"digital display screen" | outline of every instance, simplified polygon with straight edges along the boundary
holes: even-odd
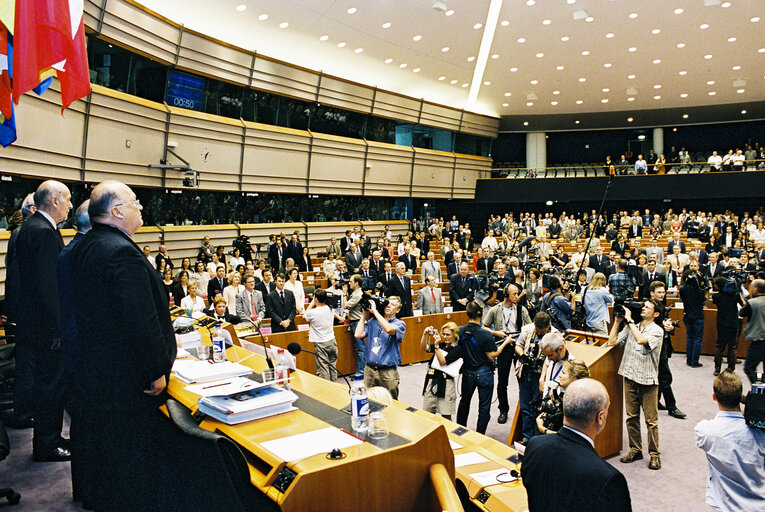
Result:
[[[168,72],[168,83],[166,100],[169,105],[194,110],[202,110],[205,82],[204,78],[195,76],[174,70]]]

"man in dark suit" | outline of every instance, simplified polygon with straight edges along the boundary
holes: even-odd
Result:
[[[371,237],[367,236],[364,227],[360,231],[360,236],[358,241],[359,249],[361,250],[363,257],[371,257],[371,245],[372,247]]]
[[[708,277],[710,281],[715,278],[721,276],[725,268],[725,263],[719,260],[718,253],[713,252],[708,255],[709,261],[704,273]]]
[[[296,312],[296,305],[293,292],[283,288],[287,278],[285,274],[281,273],[276,276],[276,290],[269,294],[266,299],[266,316],[271,319],[271,328],[273,333],[276,333],[296,330],[294,319]]]
[[[357,273],[361,266],[361,262],[363,258],[361,251],[358,248],[355,243],[352,242],[349,246],[348,250],[345,254],[345,263],[348,270],[349,274]]]
[[[211,301],[215,296],[217,292],[222,294],[223,290],[228,284],[227,278],[225,276],[225,266],[221,264],[217,267],[216,272],[216,276],[210,279],[208,283],[208,287],[207,292],[208,297]]]
[[[609,275],[609,267],[611,262],[608,256],[603,255],[603,250],[601,246],[598,246],[595,251],[594,255],[590,256],[589,261],[589,267],[593,269],[596,273],[600,272],[607,276]]]
[[[685,254],[686,252],[686,247],[684,242],[682,241],[676,241],[671,237],[669,237],[668,244],[668,250],[667,254],[673,254],[673,246],[679,244],[681,249],[680,253]]]
[[[303,247],[299,239],[297,234],[293,234],[289,243],[286,248],[287,257],[292,258],[296,263],[302,256]]]
[[[174,268],[174,264],[171,259],[167,250],[167,247],[163,244],[159,246],[159,252],[155,259],[157,269],[159,269],[162,260],[166,261],[165,262],[165,267],[172,269]]]
[[[447,279],[451,279],[452,276],[459,273],[459,269],[462,262],[462,252],[456,252],[454,256],[453,261],[447,265]]]
[[[426,239],[425,232],[421,232],[416,235],[416,245],[420,252],[420,259],[423,260],[427,259],[427,254],[430,250],[430,245],[429,240]]]
[[[410,246],[404,246],[404,253],[399,258],[399,262],[403,262],[408,270],[412,272],[416,272],[417,266],[417,260],[410,252]]]
[[[91,193],[89,212],[93,227],[72,250],[70,268],[73,305],[81,349],[74,367],[74,387],[80,390],[82,420],[89,435],[88,465],[92,476],[92,504],[96,510],[144,510],[179,507],[178,499],[175,462],[184,457],[176,451],[176,433],[157,407],[164,401],[162,396],[176,355],[176,343],[167,305],[167,298],[161,278],[131,238],[142,224],[140,204],[132,190],[122,183],[112,181],[98,184]]]
[[[640,289],[639,296],[641,299],[646,300],[650,298],[650,284],[655,281],[660,281],[666,285],[666,276],[656,270],[656,264],[655,260],[649,260],[646,264],[646,269],[643,273],[643,285]]]
[[[398,318],[413,316],[412,299],[412,290],[410,278],[405,275],[406,267],[403,262],[397,262],[395,269],[395,273],[387,284],[386,296],[398,296],[401,301],[401,307],[397,314]]]
[[[274,272],[277,272],[284,267],[284,264],[288,256],[285,248],[282,244],[281,239],[277,237],[275,243],[269,247],[269,258],[270,264]]]
[[[351,236],[352,232],[351,230],[346,230],[344,237],[340,239],[340,248],[343,255],[348,251],[351,244],[353,240]]]
[[[563,401],[564,415],[564,425],[556,434],[535,436],[528,441],[521,470],[522,482],[527,491],[529,510],[551,512],[631,512],[631,501],[626,479],[618,470],[600,458],[594,448],[594,439],[603,429],[607,420],[609,401],[608,393],[603,385],[592,379],[579,379],[570,384],[566,390]]]
[[[473,300],[474,294],[477,288],[477,284],[475,278],[468,275],[469,266],[467,262],[462,262],[459,268],[459,272],[450,277],[449,293],[451,304],[453,311],[465,311],[467,303]]]
[[[394,278],[395,274],[393,271],[392,265],[390,261],[386,261],[384,264],[382,273],[378,274],[378,282],[382,283],[383,286],[387,288],[390,281]]]
[[[626,252],[628,252],[630,248],[626,242],[623,235],[619,234],[616,241],[613,242],[611,246],[611,250],[619,254],[624,257]]]
[[[476,263],[476,272],[482,271],[486,272],[487,275],[491,273],[494,265],[495,258],[491,256],[488,250],[484,252],[480,247],[477,251],[477,255],[478,256]],[[456,273],[457,269],[454,273]]]
[[[16,349],[17,371],[32,372],[32,376],[22,374],[22,381],[34,383],[29,395],[19,397],[23,408],[31,407],[34,423],[33,454],[34,461],[62,461],[70,459],[70,452],[61,436],[66,390],[63,367],[61,363],[60,328],[60,302],[57,284],[58,256],[64,245],[56,224],[65,220],[71,208],[71,193],[62,183],[50,180],[41,183],[33,198],[38,210],[21,225],[16,242],[16,257],[18,261],[19,291],[18,302],[14,309],[16,315],[18,339]]]
[[[381,258],[380,251],[376,250],[371,253],[372,255],[370,261],[370,269],[375,272],[376,276],[380,277],[379,276],[384,273],[385,264],[385,260]]]
[[[366,291],[369,290],[374,290],[375,286],[377,282],[377,273],[371,268],[369,259],[365,257],[362,261],[361,268],[359,269],[359,273],[362,278],[362,290]]]
[[[268,297],[268,295],[276,289],[276,284],[273,279],[273,274],[271,270],[264,270],[262,274],[263,276],[263,280],[255,284],[255,289],[261,292],[262,297]]]
[[[638,218],[634,218],[633,221],[628,230],[628,239],[638,238],[642,238],[642,228],[639,224]]]

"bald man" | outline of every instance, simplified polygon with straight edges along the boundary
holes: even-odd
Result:
[[[162,280],[132,238],[142,223],[141,204],[128,186],[115,181],[107,181],[96,186],[92,191],[88,211],[93,228],[77,243],[71,253],[70,274],[73,304],[81,350],[73,369],[73,380],[81,400],[79,407],[80,419],[90,441],[87,464],[93,477],[91,503],[98,510],[164,510],[173,508],[174,472],[171,465],[178,455],[171,453],[176,445],[171,427],[158,409],[176,353],[176,345]]]
[[[608,416],[609,398],[606,388],[599,382],[588,378],[574,381],[567,388],[563,399],[564,425],[556,434],[536,436],[528,441],[521,470],[522,481],[527,490],[529,510],[551,511],[626,512],[631,510],[630,494],[625,477],[615,468],[600,458],[594,448],[594,439],[604,428]]]
[[[71,194],[67,187],[58,181],[48,180],[40,185],[33,196],[37,210],[21,226],[16,243],[16,256],[18,263],[19,291],[14,309],[17,318],[18,334],[16,360],[17,379],[33,384],[31,390],[17,387],[15,395],[15,403],[22,411],[30,410],[34,419],[33,458],[37,462],[66,461],[71,459],[68,443],[61,435],[66,389],[62,364],[59,327],[60,317],[60,303],[57,284],[57,270],[58,256],[64,245],[57,225],[66,220],[72,207]]]

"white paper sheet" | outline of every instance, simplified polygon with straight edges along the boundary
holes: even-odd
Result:
[[[434,358],[432,364],[432,368],[439,370],[449,375],[455,379],[459,378],[459,373],[463,363],[463,358],[458,359],[450,364],[443,366],[440,364],[437,358]],[[445,358],[446,353],[443,351],[440,351]]]
[[[466,452],[468,453],[456,454],[455,457],[455,467],[459,467],[478,464],[488,462],[488,459],[476,452]]]
[[[463,448],[463,445],[460,444],[450,439],[449,440],[450,446],[452,450],[455,450]]]
[[[270,383],[261,384],[244,377],[236,377],[227,379],[198,384],[187,385],[184,389],[203,397],[212,396],[227,396],[236,393],[249,390],[267,385],[270,385]]]
[[[482,472],[470,474],[470,478],[476,482],[482,487],[504,483],[516,480],[516,478],[512,477],[509,472],[509,469],[505,468],[500,468]]]
[[[263,447],[282,460],[289,462],[298,460],[322,453],[328,453],[335,448],[341,449],[356,445],[361,444],[363,441],[335,427],[328,427],[322,429],[272,440],[262,443]]]

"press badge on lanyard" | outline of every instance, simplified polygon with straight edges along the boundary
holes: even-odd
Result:
[[[373,343],[372,345],[371,352],[376,355],[378,354],[381,348],[380,337],[374,337]]]

